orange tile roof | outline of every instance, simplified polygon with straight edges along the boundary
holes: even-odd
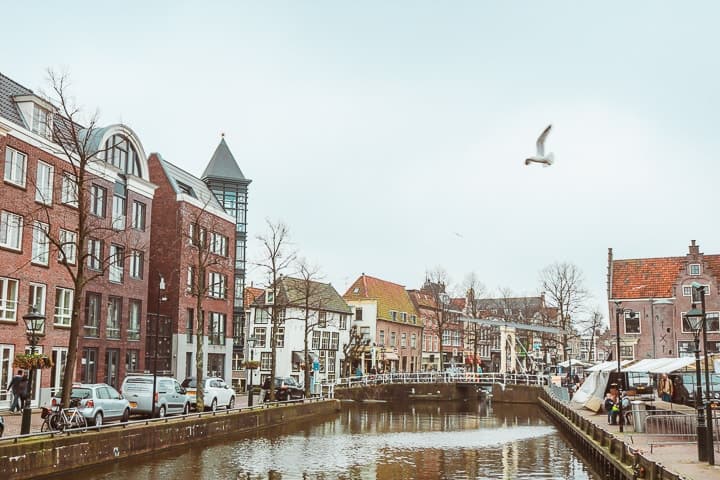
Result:
[[[372,277],[363,274],[351,285],[343,297],[346,301],[374,299],[377,300],[378,318],[381,319],[391,321],[390,311],[406,312],[410,315],[417,315],[417,312],[404,286]]]
[[[684,266],[687,257],[663,257],[656,258],[613,260],[610,299],[651,298],[668,298],[673,296],[672,288]]]
[[[251,287],[245,287],[243,297],[243,302],[244,308],[247,308],[256,298],[264,293],[263,289]]]

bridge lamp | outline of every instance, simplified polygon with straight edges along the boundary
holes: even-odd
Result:
[[[698,452],[698,461],[708,461],[707,443],[707,427],[705,421],[703,408],[701,404],[702,400],[702,387],[699,341],[699,336],[705,322],[705,313],[703,309],[698,309],[694,303],[691,309],[685,315],[687,322],[694,335],[694,348],[696,368],[696,380],[695,407],[697,411],[697,430]]]

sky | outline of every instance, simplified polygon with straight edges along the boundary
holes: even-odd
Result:
[[[154,152],[190,172],[200,176],[223,134],[244,174],[251,179],[248,213],[249,261],[261,259],[257,236],[267,232],[267,220],[288,225],[293,250],[319,268],[341,294],[362,273],[419,289],[428,270],[443,267],[456,288],[473,271],[492,294],[505,287],[517,295],[536,295],[540,290],[539,271],[553,262],[572,262],[582,271],[589,294],[588,311],[599,305],[607,317],[606,273],[609,246],[617,259],[684,255],[693,238],[705,253],[720,253],[720,228],[713,215],[717,201],[720,101],[719,2],[437,1],[163,1],[128,1],[112,6],[92,1],[40,1],[3,4],[3,21],[0,71],[34,91],[48,91],[47,68],[69,73],[72,93],[88,115],[98,110],[101,124],[126,123],[137,133],[147,153]],[[545,147],[556,155],[553,167],[524,166],[524,158],[534,153],[536,138],[548,124],[554,125]],[[250,267],[249,279],[262,283],[262,273]]]

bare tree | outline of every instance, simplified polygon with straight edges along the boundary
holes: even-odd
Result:
[[[556,262],[542,269],[540,275],[541,289],[545,292],[549,306],[557,309],[556,326],[564,331],[561,335],[563,351],[565,356],[565,349],[568,345],[568,337],[573,336],[572,329],[575,315],[583,309],[584,303],[588,298],[588,294],[584,286],[584,281],[582,273],[576,265],[568,262]]]
[[[475,272],[470,272],[465,278],[462,285],[466,300],[466,314],[473,318],[479,318],[478,298],[482,298],[486,291],[485,285],[479,279]],[[470,334],[471,342],[473,349],[473,364],[475,364],[478,354],[478,348],[480,340],[482,326],[476,323],[471,323],[467,326],[467,330]]]
[[[282,323],[282,317],[285,311],[285,306],[278,302],[279,281],[285,271],[289,269],[296,257],[295,251],[288,251],[289,245],[289,229],[281,222],[274,223],[266,219],[268,231],[264,234],[257,237],[261,244],[262,253],[261,258],[255,265],[265,270],[267,288],[265,303],[269,306],[268,311],[269,320],[271,324],[271,383],[276,375],[277,367],[277,340],[278,330]],[[270,400],[275,401],[275,389],[270,388]],[[268,294],[272,296],[272,300],[267,298]]]
[[[209,295],[216,298],[226,298],[230,279],[220,272],[213,272],[213,281],[209,280],[211,271],[215,269],[226,271],[232,268],[232,260],[226,251],[230,246],[226,236],[224,241],[214,233],[222,229],[221,221],[208,210],[209,205],[207,201],[201,209],[184,203],[178,212],[178,228],[182,230],[178,236],[179,241],[187,242],[193,247],[193,258],[187,278],[187,292],[195,299],[196,373],[197,390],[196,395],[197,411],[203,411],[205,406],[204,401],[204,338],[206,330],[206,320],[203,306],[205,300]],[[182,217],[189,219],[189,228],[181,221]]]
[[[455,317],[450,312],[450,301],[447,291],[449,281],[449,277],[447,273],[443,268],[439,266],[430,271],[426,272],[426,280],[421,292],[430,295],[434,304],[434,311],[432,315],[432,323],[431,332],[435,333],[439,336],[440,354],[440,366],[439,370],[443,370],[444,356],[444,351],[443,332],[448,329],[451,323],[455,321]]]
[[[605,324],[604,320],[604,316],[598,305],[593,310],[589,318],[579,323],[581,334],[588,335],[590,336],[590,341],[588,355],[588,361],[592,361],[596,340],[599,335],[601,335],[602,329]]]
[[[370,338],[366,338],[354,324],[350,329],[348,342],[343,345],[343,353],[345,361],[344,368],[344,376],[348,377],[352,375],[352,366],[360,359],[364,352],[366,347],[370,344]]]

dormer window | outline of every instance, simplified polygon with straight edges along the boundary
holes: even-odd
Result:
[[[700,275],[701,273],[701,268],[700,264],[690,264],[688,270],[689,268],[689,275],[696,276]]]
[[[269,289],[269,290],[266,291],[266,304],[274,304],[275,294],[274,296],[274,291]]]
[[[105,161],[121,170],[122,172],[141,177],[141,172],[138,154],[132,143],[124,135],[112,135],[105,143]]]
[[[46,138],[51,138],[51,120],[50,111],[36,104],[35,103],[33,111],[32,127],[31,130],[36,133]]]

